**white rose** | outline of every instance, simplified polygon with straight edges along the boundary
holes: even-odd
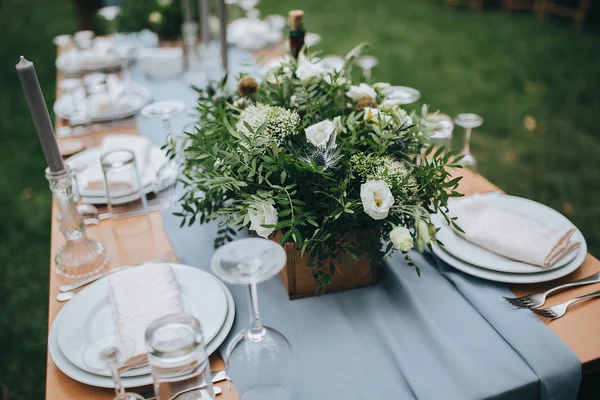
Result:
[[[157,24],[161,23],[162,19],[162,15],[159,11],[155,11],[151,13],[148,18],[149,22],[153,24]]]
[[[336,128],[336,124],[329,120],[324,120],[320,122],[310,126],[305,129],[306,135],[307,140],[312,144],[318,148],[323,149],[327,146],[327,144],[330,139],[331,135],[334,135],[334,142],[335,140]]]
[[[364,110],[364,120],[367,121],[377,124],[379,124],[380,120],[384,122],[384,123],[388,123],[390,122],[392,118],[390,114],[380,112],[380,110],[376,108],[372,108],[366,107]]]
[[[408,229],[400,226],[396,226],[389,234],[390,240],[397,248],[403,252],[407,252],[411,250],[414,244],[413,239]]]
[[[362,97],[367,96],[375,99],[377,95],[374,89],[364,83],[362,83],[357,86],[351,85],[346,95],[352,99],[352,100],[357,101]]]
[[[360,193],[364,211],[371,217],[376,220],[380,220],[387,217],[390,209],[394,202],[394,198],[386,182],[382,180],[371,180],[361,184],[361,193]]]
[[[323,72],[320,66],[309,61],[305,59],[298,62],[298,66],[296,70],[296,75],[301,81],[305,81],[309,80],[313,78],[319,78],[322,76]]]
[[[252,205],[248,210],[248,214],[250,222],[250,230],[254,230],[260,236],[267,239],[271,233],[273,233],[274,229],[261,226],[262,225],[276,225],[278,222],[278,215],[277,211],[272,204],[266,201]]]

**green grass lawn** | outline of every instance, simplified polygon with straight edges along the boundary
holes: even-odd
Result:
[[[480,162],[480,172],[509,193],[537,200],[566,214],[584,232],[592,254],[600,255],[600,184],[597,160],[600,156],[600,36],[589,33],[576,34],[560,21],[539,21],[527,13],[508,15],[496,10],[487,10],[480,14],[464,10],[452,11],[445,8],[442,0],[369,1],[327,0],[291,1],[263,0],[260,5],[264,15],[275,13],[286,14],[290,8],[305,8],[307,29],[322,35],[321,49],[326,53],[344,53],[362,40],[371,43],[370,52],[382,61],[373,73],[375,79],[418,88],[423,94],[422,100],[451,115],[461,112],[476,112],[484,117],[485,125],[474,133],[472,150]],[[49,105],[54,101],[55,79],[53,35],[74,31],[73,11],[69,0],[5,0],[0,6],[0,280],[0,382],[8,387],[13,399],[34,399],[43,398],[46,349],[50,206],[50,195],[43,173],[45,164],[14,67],[21,53],[34,62]]]

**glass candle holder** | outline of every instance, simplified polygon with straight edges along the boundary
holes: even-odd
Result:
[[[66,242],[57,252],[55,256],[55,269],[59,274],[69,278],[80,278],[93,275],[102,270],[108,264],[108,256],[103,246],[99,241],[87,238],[84,220],[77,210],[73,190],[73,176],[69,167],[65,166],[63,171],[53,172],[46,168],[46,177],[60,209],[61,215],[60,229]]]
[[[200,324],[197,319],[190,315],[184,314],[165,315],[151,323],[146,332],[145,336],[148,358],[154,381],[154,389],[158,400],[166,400],[184,398],[189,398],[207,400],[215,398],[210,369],[209,360],[204,341],[204,336]]]

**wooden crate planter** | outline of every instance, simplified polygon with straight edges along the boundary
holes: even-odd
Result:
[[[287,256],[287,263],[281,272],[281,278],[291,300],[314,296],[316,295],[317,285],[312,276],[312,268],[307,265],[310,254],[308,249],[301,258],[294,242],[287,242],[284,246]],[[334,275],[331,284],[326,287],[325,293],[339,292],[356,288],[373,285],[379,283],[380,271],[380,266],[372,268],[370,262],[367,258],[366,254],[359,254],[359,261],[350,258],[347,267],[344,260],[335,260],[334,263],[338,269]],[[276,233],[271,239],[279,243],[282,233]],[[329,265],[328,259],[324,265]]]

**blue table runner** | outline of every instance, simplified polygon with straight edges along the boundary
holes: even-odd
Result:
[[[294,355],[295,377],[292,400],[420,399],[425,400],[537,399],[544,400],[575,400],[581,378],[581,362],[551,331],[528,310],[516,310],[501,298],[513,294],[503,285],[469,276],[446,265],[429,254],[410,254],[421,270],[420,278],[401,256],[391,258],[384,268],[381,284],[375,286],[317,297],[290,301],[279,277],[259,285],[259,302],[263,323],[282,332],[291,343]],[[171,215],[171,210],[162,213],[166,231],[178,255],[184,257],[186,264],[209,271],[217,224],[179,228],[180,218]],[[134,80],[150,88],[155,100],[180,100],[192,107],[197,95],[181,80],[152,81],[145,79],[134,70]],[[248,326],[247,292],[243,287],[228,285],[236,301],[237,315],[230,337]],[[164,144],[164,132],[160,122],[137,119],[140,132],[159,144]],[[175,133],[193,119],[189,114],[172,119]]]

